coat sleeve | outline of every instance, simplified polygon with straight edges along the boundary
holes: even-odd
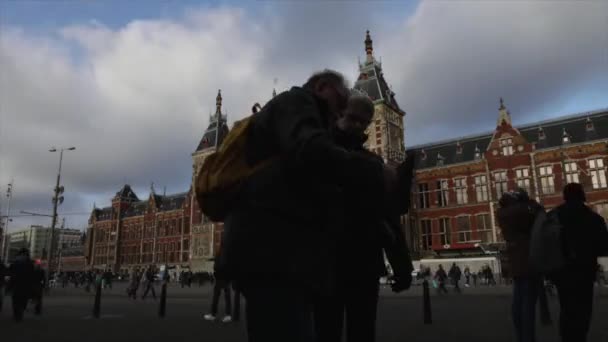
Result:
[[[414,177],[415,161],[415,151],[408,151],[406,160],[398,166],[397,170],[398,180],[396,189],[391,195],[390,203],[394,203],[393,209],[395,214],[404,215],[408,213],[410,207],[412,183]]]
[[[407,274],[411,274],[413,267],[409,249],[405,240],[405,237],[400,225],[398,216],[393,216],[392,218],[386,221],[394,239],[385,244],[384,248],[386,256],[396,276]]]
[[[596,226],[597,234],[596,232],[597,237],[595,241],[596,242],[597,256],[608,256],[608,229],[606,225],[605,221],[601,216],[597,215],[596,218],[597,222]]]

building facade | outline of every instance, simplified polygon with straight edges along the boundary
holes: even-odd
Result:
[[[208,126],[192,156],[192,184],[188,192],[171,196],[157,195],[152,187],[148,200],[140,200],[129,185],[125,185],[112,200],[112,206],[100,209],[94,209],[90,217],[85,252],[87,267],[98,269],[111,269],[115,271],[126,271],[145,267],[151,264],[165,264],[182,268],[187,268],[195,272],[213,270],[213,260],[219,250],[224,224],[212,222],[201,213],[193,189],[194,180],[206,158],[217,150],[229,131],[226,114],[222,110],[222,95],[219,90],[216,99],[216,111],[210,118]],[[368,30],[364,41],[366,57],[364,62],[359,64],[359,75],[353,87],[372,98],[375,108],[373,122],[367,130],[369,138],[366,147],[382,156],[387,163],[396,164],[404,160],[405,154],[403,121],[405,113],[399,106],[390,87],[384,77],[381,63],[375,59],[371,37]],[[272,95],[276,95],[274,89]]]
[[[33,225],[28,228],[14,231],[8,234],[9,250],[9,257],[8,261],[11,262],[21,248],[27,248],[32,259],[46,259],[51,237],[51,228],[38,225]],[[83,242],[83,232],[77,229],[59,228],[55,228],[55,252],[58,254],[64,251],[82,250]]]
[[[606,165],[608,153],[608,110],[600,110],[517,127],[512,126],[511,115],[501,99],[498,114],[498,120],[494,132],[412,147],[418,154],[417,167],[411,208],[408,219],[409,229],[415,236],[416,243],[412,248],[422,257],[448,257],[483,255],[490,250],[499,250],[504,242],[496,217],[497,203],[503,192],[523,188],[535,199],[548,209],[554,208],[562,202],[562,189],[566,184],[574,182],[583,184],[588,195],[588,201],[603,217],[608,218],[608,185],[606,179]]]

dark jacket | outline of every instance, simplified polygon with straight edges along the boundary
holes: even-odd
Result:
[[[18,257],[18,259],[10,265],[9,270],[10,277],[9,284],[9,290],[13,292],[14,295],[21,296],[29,296],[32,294],[32,290],[34,281],[34,265],[31,259],[23,257]]]
[[[497,217],[502,234],[506,241],[506,251],[511,267],[513,277],[523,277],[532,275],[534,273],[531,267],[529,257],[530,239],[532,229],[536,215],[540,210],[545,210],[536,202],[532,200],[528,202],[517,202],[504,207],[499,208],[497,212]]]
[[[336,252],[337,272],[340,278],[350,280],[371,277],[380,277],[386,274],[383,255],[382,245],[389,237],[387,233],[389,228],[385,225],[384,218],[385,198],[378,196],[379,192],[366,196],[367,200],[362,201],[358,194],[360,190],[356,187],[342,188],[342,200],[345,209],[343,213],[344,231],[336,239]],[[383,168],[383,161],[381,157],[365,149],[363,145],[367,136],[355,137],[333,127],[331,133],[332,137],[337,145],[343,147],[349,151],[359,153]],[[379,187],[384,186],[379,183]]]
[[[558,216],[560,222],[563,227],[562,236],[563,248],[567,263],[567,267],[564,271],[570,275],[576,277],[581,276],[593,281],[595,278],[595,272],[597,268],[597,260],[598,256],[604,256],[608,255],[608,231],[604,219],[587,206],[582,203],[576,204],[570,203],[566,203],[553,210]]]
[[[452,266],[450,269],[449,274],[449,278],[450,278],[457,281],[461,279],[462,272],[458,266]]]
[[[276,155],[280,156],[280,160],[257,172],[243,183],[237,205],[224,222],[223,251],[219,261],[224,264],[231,277],[241,281],[259,278],[280,279],[309,288],[318,287],[331,271],[332,265],[328,265],[329,256],[333,253],[330,242],[343,226],[340,188],[353,186],[358,183],[361,189],[360,201],[364,201],[363,194],[382,187],[382,166],[336,145],[329,134],[329,123],[332,119],[328,113],[326,104],[316,99],[309,91],[296,87],[275,97],[265,105],[252,121],[247,140],[251,142],[246,153],[249,163],[255,163]]]

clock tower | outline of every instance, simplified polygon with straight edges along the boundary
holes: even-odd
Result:
[[[213,260],[216,253],[219,249],[219,245],[224,224],[212,222],[206,217],[201,212],[195,196],[191,196],[191,226],[190,263],[191,270],[194,272],[206,271],[213,272]],[[222,113],[222,96],[219,89],[216,98],[216,112],[209,119],[209,124],[196,150],[192,155],[193,161],[192,190],[193,192],[195,178],[207,157],[216,151],[228,133],[229,129],[227,123],[227,115]]]
[[[381,63],[375,59],[373,52],[373,43],[369,31],[366,32],[365,47],[366,57],[364,62],[359,64],[359,77],[353,87],[371,98],[374,103],[375,111],[372,122],[366,131],[368,139],[365,145],[368,149],[383,157],[386,163],[391,164],[397,164],[405,160],[404,130],[404,117],[406,113],[400,108],[394,96],[395,94],[388,85],[384,77]]]

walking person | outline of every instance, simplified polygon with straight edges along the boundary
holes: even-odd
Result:
[[[32,299],[35,305],[34,312],[35,315],[40,315],[42,311],[43,294],[43,290],[44,290],[46,286],[45,272],[42,268],[39,261],[35,263],[33,276],[32,283]]]
[[[145,272],[143,276],[145,280],[144,283],[145,289],[144,291],[141,299],[144,300],[147,296],[150,291],[151,291],[153,299],[156,300],[156,296],[154,284],[155,279],[154,278],[154,274],[152,266],[150,266]]]
[[[594,284],[596,273],[598,256],[608,256],[608,231],[604,219],[585,204],[586,196],[582,185],[575,183],[565,185],[563,192],[564,203],[549,213],[556,215],[562,227],[562,236],[563,246],[566,263],[565,267],[552,276],[556,285],[560,303],[560,335],[563,342],[586,342],[592,315]]]
[[[250,165],[264,165],[256,170],[243,181],[235,204],[223,219],[225,239],[223,245],[226,269],[247,301],[246,310],[249,342],[268,341],[310,342],[314,340],[313,301],[315,295],[331,288],[333,252],[332,245],[336,230],[343,227],[335,222],[340,216],[340,187],[361,187],[361,194],[384,183],[381,164],[336,145],[330,134],[330,126],[346,107],[349,91],[343,76],[335,71],[327,70],[314,75],[301,87],[295,87],[273,98],[251,118],[248,125],[246,154]],[[270,267],[259,268],[259,260],[272,260]]]
[[[220,275],[216,274],[216,280],[214,286],[211,309],[210,313],[204,315],[204,319],[210,321],[215,321],[217,317],[218,312],[219,300],[223,291],[224,294],[224,301],[225,307],[224,316],[222,320],[223,323],[228,323],[232,322],[231,291],[231,286],[230,281]]]
[[[219,300],[223,291],[224,295],[225,313],[222,323],[228,323],[232,322],[231,291],[231,283],[220,259],[223,250],[221,245],[216,256],[216,261],[214,264],[214,271],[215,281],[214,285],[211,309],[210,313],[204,315],[204,319],[210,321],[215,321],[218,313]]]
[[[533,342],[537,339],[535,329],[536,323],[536,306],[542,286],[542,279],[539,274],[532,269],[529,255],[532,230],[537,214],[545,210],[536,201],[532,200],[524,190],[520,189],[515,192],[504,193],[499,202],[499,208],[497,214],[498,222],[506,241],[507,254],[511,263],[511,271],[513,279],[512,320],[514,325],[517,342]],[[488,284],[494,282],[491,277]]]
[[[465,280],[465,287],[470,287],[471,272],[470,271],[469,266],[465,266],[464,272]]]
[[[5,279],[9,274],[8,275],[8,270],[4,264],[3,260],[1,258],[0,260],[0,312],[2,312],[3,308],[3,302],[5,294],[5,288],[6,284],[5,283]]]
[[[448,295],[448,291],[446,287],[446,281],[448,277],[441,263],[438,267],[438,269],[435,273],[434,281],[435,280],[437,284],[437,290],[438,294],[444,293]]]
[[[23,248],[19,250],[19,251],[14,262],[10,265],[9,270],[10,277],[8,289],[12,294],[13,317],[16,322],[22,322],[24,313],[28,301],[32,295],[32,287],[34,280],[34,265],[27,249]]]
[[[141,276],[140,275],[138,271],[134,270],[133,270],[130,276],[128,288],[127,293],[129,298],[136,299],[137,299],[137,291],[140,285]]]
[[[449,271],[448,275],[451,281],[454,286],[454,291],[458,293],[462,292],[461,291],[459,284],[462,274],[461,269],[455,264],[457,263],[453,263],[453,264]]]

